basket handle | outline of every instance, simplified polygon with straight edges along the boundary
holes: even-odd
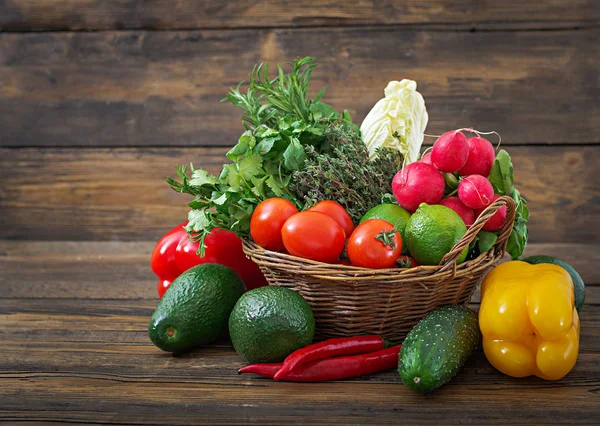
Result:
[[[460,256],[465,247],[469,246],[479,232],[490,218],[495,214],[497,210],[504,206],[507,206],[507,214],[505,222],[500,231],[499,237],[494,245],[494,250],[505,251],[514,223],[516,212],[516,203],[511,197],[505,196],[501,196],[487,207],[470,227],[464,235],[442,259],[439,265],[442,266],[440,272],[444,271],[450,268],[456,268],[456,261]]]

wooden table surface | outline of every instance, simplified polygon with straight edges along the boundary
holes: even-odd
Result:
[[[324,1],[228,1],[46,0],[0,0],[0,357],[0,423],[172,424],[403,423],[481,424],[600,423],[600,199],[598,172],[600,157],[600,4],[597,0],[494,1],[490,0]],[[154,242],[169,228],[185,220],[187,198],[169,190],[164,181],[181,164],[190,162],[217,173],[226,153],[242,132],[238,110],[218,101],[260,61],[279,62],[306,55],[315,56],[321,65],[314,72],[314,89],[327,85],[325,100],[339,110],[347,108],[359,124],[391,79],[415,78],[430,114],[429,135],[464,126],[498,131],[514,162],[516,185],[528,200],[531,213],[529,254],[550,254],[568,261],[579,271],[587,285],[587,301],[581,315],[581,347],[577,365],[565,379],[551,383],[534,378],[512,379],[494,370],[479,350],[451,382],[426,398],[407,391],[394,371],[338,382],[315,384],[276,383],[262,378],[236,375],[243,363],[227,341],[175,357],[157,350],[147,337],[147,322],[156,302],[156,281],[148,266]]]

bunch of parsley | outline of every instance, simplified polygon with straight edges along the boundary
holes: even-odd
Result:
[[[328,149],[328,142],[324,131],[334,123],[341,122],[345,125],[355,127],[346,111],[341,116],[330,106],[320,101],[325,92],[324,88],[313,98],[308,97],[308,88],[312,70],[316,65],[313,58],[307,57],[291,63],[291,71],[286,74],[281,66],[277,66],[277,76],[269,79],[269,65],[263,63],[254,67],[245,94],[241,89],[242,84],[231,90],[224,99],[243,110],[242,121],[246,129],[236,144],[225,156],[232,162],[224,165],[219,175],[215,176],[202,169],[196,169],[191,165],[178,167],[179,180],[167,178],[167,183],[176,191],[194,196],[189,206],[187,230],[193,240],[200,242],[200,253],[205,249],[204,240],[213,228],[227,229],[242,237],[249,235],[249,223],[254,208],[263,200],[273,197],[283,197],[302,209],[304,201],[296,197],[288,188],[293,172],[301,169],[307,157],[306,148],[310,147],[310,152],[321,152]]]

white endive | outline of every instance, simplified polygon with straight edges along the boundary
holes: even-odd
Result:
[[[377,148],[382,147],[399,150],[405,157],[405,164],[417,161],[424,136],[424,132],[428,122],[428,116],[422,95],[416,91],[417,84],[414,80],[404,79],[400,81],[390,81],[384,91],[385,97],[376,103],[364,120],[360,128],[363,140],[368,149],[371,160],[375,157]]]

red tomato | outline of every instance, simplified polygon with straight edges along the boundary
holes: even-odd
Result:
[[[418,264],[414,258],[407,255],[402,255],[397,259],[397,263],[400,268],[414,268],[412,267],[420,266]]]
[[[165,280],[172,281],[181,273],[175,262],[175,257],[176,249],[181,239],[187,236],[186,232],[183,228],[188,222],[179,225],[173,228],[162,237],[157,243],[153,251],[150,262],[152,271],[158,276]]]
[[[256,243],[267,250],[280,251],[284,249],[281,233],[282,228],[287,219],[298,212],[297,208],[289,201],[282,198],[270,198],[260,203],[255,209],[252,215],[250,223],[250,232],[251,236]]]
[[[304,211],[296,214],[290,217],[284,224],[281,232],[284,246],[291,255],[318,261],[329,263],[333,263],[338,259],[344,248],[345,240],[345,234],[343,228],[331,217],[319,212],[309,211]]]
[[[377,269],[394,267],[396,262],[402,251],[402,239],[399,232],[391,233],[395,227],[388,222],[381,219],[370,219],[358,225],[352,234],[349,239],[347,248],[348,256],[353,265],[363,267]],[[393,248],[376,238],[381,232],[390,233],[390,241],[393,246]]]
[[[326,200],[318,203],[314,206],[307,210],[310,211],[314,211],[323,213],[331,217],[335,220],[341,225],[345,232],[346,237],[349,237],[352,233],[354,229],[354,225],[350,216],[347,212],[342,205],[335,201],[330,200]]]

